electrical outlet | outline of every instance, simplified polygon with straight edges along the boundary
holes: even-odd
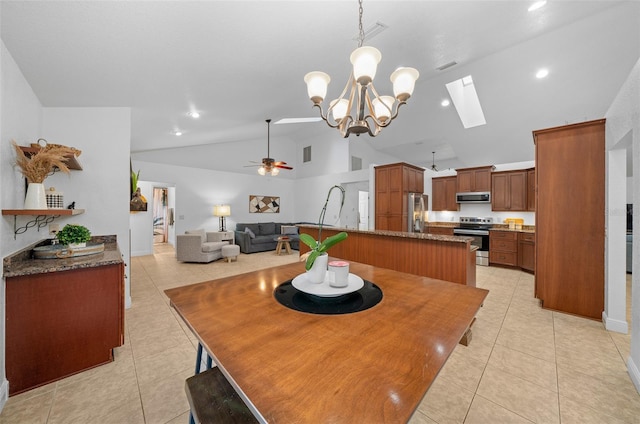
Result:
[[[49,234],[55,236],[59,230],[59,225],[57,224],[49,224]]]

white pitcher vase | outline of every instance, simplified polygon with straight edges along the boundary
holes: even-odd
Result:
[[[316,258],[312,266],[306,273],[307,280],[311,283],[315,284],[319,284],[324,282],[327,270],[328,258],[328,254],[324,253]]]
[[[24,209],[48,209],[46,201],[45,189],[43,183],[28,183],[27,191],[24,204]]]

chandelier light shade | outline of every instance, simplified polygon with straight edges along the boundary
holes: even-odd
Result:
[[[350,59],[352,66],[351,74],[341,94],[337,99],[331,100],[326,111],[322,110],[322,103],[326,98],[328,86],[331,80],[330,76],[324,72],[316,71],[307,73],[304,78],[307,88],[308,95],[314,106],[320,110],[320,116],[330,127],[338,129],[342,137],[347,137],[352,134],[358,135],[365,133],[375,137],[383,128],[387,126],[397,117],[399,107],[406,103],[413,93],[415,82],[419,78],[419,73],[415,68],[401,67],[392,73],[390,79],[393,85],[394,96],[380,96],[373,85],[373,81],[376,75],[377,67],[382,58],[380,51],[373,47],[362,45],[364,41],[364,33],[362,25],[362,0],[359,0],[359,33],[358,48],[351,53]]]
[[[226,231],[225,224],[226,224],[225,220],[228,215],[229,217],[231,213],[230,209],[230,205],[215,205],[213,209],[213,215],[219,217],[219,231]]]

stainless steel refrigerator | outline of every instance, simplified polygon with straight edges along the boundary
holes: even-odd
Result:
[[[422,233],[425,225],[425,213],[428,201],[427,202],[428,196],[421,193],[408,193],[408,211],[407,215],[408,219],[407,231],[418,233]]]

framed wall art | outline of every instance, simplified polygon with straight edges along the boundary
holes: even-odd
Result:
[[[273,196],[249,195],[249,213],[279,213],[280,209],[280,198]]]

